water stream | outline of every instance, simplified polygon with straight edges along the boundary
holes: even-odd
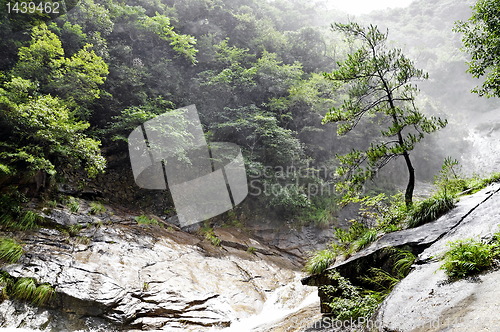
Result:
[[[318,307],[317,311],[319,314],[319,298],[317,294],[317,287],[303,286],[300,281],[303,275],[297,274],[294,281],[289,283],[274,290],[270,293],[265,301],[259,314],[248,317],[235,322],[229,327],[221,330],[225,332],[246,332],[257,331],[262,332],[269,331],[274,325],[283,321],[288,317],[307,307]]]

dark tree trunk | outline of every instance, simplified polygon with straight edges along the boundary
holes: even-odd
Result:
[[[409,178],[405,194],[405,201],[406,207],[411,207],[413,203],[412,198],[413,200],[413,193],[415,185],[415,172],[410,159],[408,152],[405,151],[403,154],[409,173]]]

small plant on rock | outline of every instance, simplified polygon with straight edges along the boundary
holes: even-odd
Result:
[[[142,215],[135,217],[135,221],[136,220],[138,224],[145,225],[159,225],[159,223],[156,219],[150,218],[145,215]]]
[[[90,209],[89,213],[92,215],[94,215],[101,214],[106,212],[106,209],[102,203],[98,202],[91,202],[90,205]]]
[[[321,273],[327,269],[333,262],[334,264],[337,254],[329,248],[322,250],[318,251],[312,254],[306,263],[304,270],[310,274],[317,274]]]
[[[68,206],[69,210],[73,213],[77,213],[78,212],[80,208],[80,204],[79,203],[75,198],[71,197],[69,201]]]
[[[444,262],[441,267],[451,279],[460,279],[487,269],[493,265],[494,258],[500,254],[498,243],[488,244],[478,240],[470,239],[460,240],[449,243],[451,249],[443,255]]]
[[[4,261],[8,263],[13,263],[17,262],[20,258],[22,256],[23,252],[22,246],[13,239],[9,238],[0,238],[0,260]]]

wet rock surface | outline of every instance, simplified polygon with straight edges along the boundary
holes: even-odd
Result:
[[[301,265],[292,253],[288,256],[237,229],[215,229],[222,245],[215,246],[201,236],[186,233],[171,225],[137,225],[133,215],[109,209],[105,215],[93,216],[71,213],[63,208],[56,208],[46,214],[46,221],[52,226],[21,235],[26,253],[18,263],[2,267],[13,277],[33,277],[40,283],[50,283],[56,289],[56,296],[47,306],[39,308],[27,304],[6,300],[0,304],[0,326],[19,327],[56,331],[99,330],[105,331],[132,330],[202,331],[227,327],[239,321],[261,312],[268,298],[276,291],[294,282],[301,287],[289,294],[289,309],[299,306],[298,301],[315,291],[300,285]],[[64,226],[81,225],[71,234],[64,232]]]
[[[437,243],[440,239],[447,238],[459,231],[458,229],[464,230],[466,225],[472,221],[481,218],[481,213],[490,213],[490,211],[484,211],[485,206],[483,203],[495,204],[494,202],[500,188],[500,184],[496,184],[481,191],[473,195],[464,197],[458,202],[455,208],[435,221],[423,225],[418,227],[390,233],[384,235],[375,242],[365,249],[360,251],[347,259],[336,263],[321,274],[308,277],[303,280],[304,284],[316,286],[324,284],[325,276],[329,271],[334,269],[338,271],[343,275],[355,281],[356,277],[362,275],[369,268],[375,266],[382,266],[387,257],[383,249],[392,247],[409,249],[417,254],[421,253],[427,248],[434,244],[442,246],[442,241]],[[475,222],[472,222],[473,228],[479,229]],[[488,234],[487,230],[480,229],[480,233],[485,232]],[[479,212],[474,211],[481,207]],[[471,235],[478,233],[474,232]]]
[[[448,243],[452,241],[471,238],[488,240],[492,238],[493,234],[499,231],[500,221],[500,185],[496,184],[475,195],[479,197],[487,195],[489,198],[485,200],[466,216],[459,225],[433,244],[419,255],[413,270],[409,275],[398,284],[384,302],[377,315],[377,325],[389,331],[500,331],[500,317],[498,313],[500,306],[500,298],[498,294],[500,287],[500,271],[490,271],[468,279],[450,282],[441,267],[442,263],[440,259],[449,247]]]
[[[443,254],[449,249],[448,242],[457,240],[472,238],[488,241],[500,230],[500,184],[496,183],[473,195],[462,198],[454,209],[434,222],[412,229],[386,234],[370,246],[344,261],[336,263],[324,273],[304,278],[302,282],[308,285],[319,286],[330,283],[326,275],[329,270],[335,269],[354,282],[369,267],[382,265],[387,258],[384,254],[384,247],[403,247],[419,254],[410,274],[403,279],[383,302],[370,325],[377,331],[409,332],[426,331],[500,331],[500,317],[498,313],[500,302],[498,291],[500,287],[500,270],[494,270],[464,280],[450,281],[441,268]],[[306,331],[335,331],[339,330],[325,328],[326,324],[319,323],[320,327],[312,328]]]

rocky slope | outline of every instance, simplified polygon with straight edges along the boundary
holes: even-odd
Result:
[[[384,302],[377,316],[377,325],[381,326],[388,331],[500,331],[500,317],[498,313],[500,306],[499,290],[500,286],[500,271],[491,271],[472,278],[453,282],[449,282],[444,272],[440,267],[442,263],[440,259],[445,251],[449,248],[447,244],[452,241],[471,238],[488,240],[492,238],[493,234],[500,230],[500,184],[496,184],[473,196],[485,198],[461,220],[459,224],[434,243],[420,255],[415,263],[414,270],[398,284]]]
[[[327,272],[333,268],[354,282],[370,267],[375,266],[382,267],[387,259],[384,248],[395,247],[410,249],[419,255],[410,274],[403,279],[383,302],[371,324],[378,331],[409,332],[426,331],[500,331],[500,317],[498,311],[500,304],[498,293],[500,286],[500,271],[490,271],[469,279],[451,282],[440,268],[442,264],[441,259],[450,241],[473,238],[487,240],[492,238],[495,233],[500,231],[500,183],[496,183],[471,196],[463,197],[454,209],[433,222],[415,228],[387,234],[380,238],[370,246],[342,262],[337,263],[323,273],[305,278],[302,282],[308,285],[319,286],[328,283]]]
[[[48,226],[32,232],[17,235],[24,244],[25,253],[19,262],[1,268],[14,277],[33,277],[40,283],[49,283],[55,287],[56,294],[52,301],[42,308],[16,301],[4,300],[0,305],[0,326],[39,329],[46,331],[105,331],[128,330],[202,331],[233,326],[261,313],[264,307],[268,314],[277,309],[282,314],[292,313],[306,304],[301,304],[307,297],[317,304],[314,289],[300,285],[301,270],[300,257],[267,245],[237,229],[216,229],[215,234],[221,241],[221,246],[215,246],[202,237],[184,232],[176,227],[152,216],[160,225],[138,225],[132,214],[108,207],[105,213],[96,216],[90,215],[87,203],[80,199],[81,208],[79,213],[72,213],[61,205],[44,213]]]

